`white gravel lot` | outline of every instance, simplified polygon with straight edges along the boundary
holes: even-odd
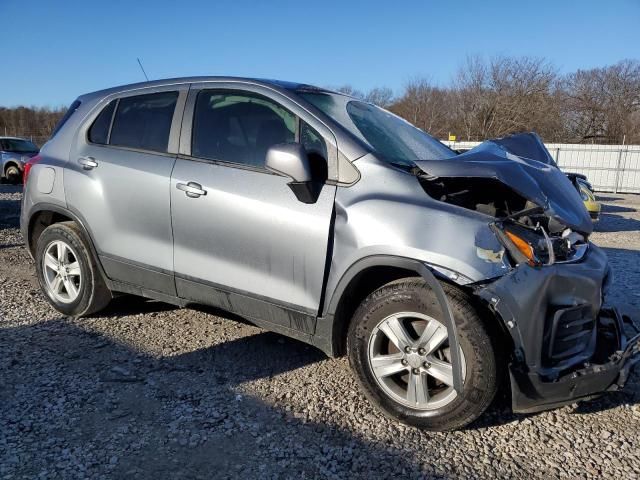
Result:
[[[624,391],[609,394],[595,401],[528,416],[511,414],[504,398],[498,400],[483,418],[466,430],[450,433],[427,433],[389,421],[377,413],[359,393],[345,359],[328,359],[311,347],[207,311],[183,309],[123,296],[98,316],[76,321],[61,316],[46,303],[37,286],[33,265],[17,228],[21,188],[3,185],[0,189],[0,478],[424,478],[640,478],[640,382],[638,373],[633,375]],[[606,248],[617,275],[611,300],[640,306],[640,196],[605,194],[604,215],[592,240]]]

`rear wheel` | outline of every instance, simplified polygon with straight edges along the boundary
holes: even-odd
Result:
[[[20,183],[20,171],[17,166],[13,165],[9,165],[6,169],[5,172],[5,176],[8,182],[12,184],[16,184]]]
[[[463,378],[463,394],[458,394],[453,387],[453,372],[451,360],[451,346],[440,308],[435,295],[422,279],[402,279],[383,286],[367,297],[355,313],[348,334],[348,352],[350,363],[368,399],[388,416],[408,424],[430,430],[447,430],[459,428],[471,422],[484,412],[491,402],[498,388],[494,349],[480,317],[463,293],[451,287],[444,285],[457,327]]]
[[[55,223],[46,228],[38,239],[35,256],[37,273],[40,285],[48,300],[57,310],[66,315],[77,317],[91,314],[104,308],[109,302],[111,298],[111,293],[105,283],[81,232],[75,223],[71,222]]]

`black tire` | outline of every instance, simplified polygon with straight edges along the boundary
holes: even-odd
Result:
[[[398,312],[407,311],[419,312],[437,319],[442,315],[435,295],[421,278],[411,278],[398,280],[385,285],[368,296],[357,309],[349,327],[347,342],[347,350],[350,364],[367,398],[387,416],[406,424],[433,431],[454,430],[469,424],[483,413],[491,403],[498,389],[498,364],[494,347],[482,321],[476,310],[463,292],[447,284],[443,284],[454,316],[461,348],[464,355],[466,372],[462,395],[458,394],[448,404],[433,410],[420,410],[403,405],[387,394],[378,383],[370,365],[368,349],[370,336],[378,324],[390,315]]]
[[[14,165],[9,165],[5,171],[5,177],[8,183],[15,185],[21,183],[21,173],[18,167]]]
[[[112,295],[104,281],[94,258],[79,227],[73,222],[64,222],[54,224],[46,228],[38,238],[35,255],[36,269],[39,283],[47,299],[56,310],[68,316],[75,317],[87,316],[104,308],[110,302]],[[46,250],[54,241],[62,241],[72,248],[80,267],[82,281],[75,301],[64,303],[56,299],[49,290],[43,273],[43,258]]]

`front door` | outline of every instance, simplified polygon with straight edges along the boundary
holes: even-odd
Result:
[[[316,153],[326,172],[326,150],[323,139],[318,133],[276,102],[255,93],[204,90],[194,93],[191,156],[179,156],[171,180],[172,219],[174,236],[174,264],[178,295],[283,326],[309,331],[309,325],[292,325],[317,315],[322,291],[336,186],[325,184],[317,201],[311,205],[300,202],[288,186],[288,179],[271,173],[264,168],[266,150],[273,144],[301,141]]]

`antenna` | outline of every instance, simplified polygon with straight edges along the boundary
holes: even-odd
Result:
[[[149,81],[149,79],[140,60],[141,59],[137,58],[137,61],[147,81]]]

